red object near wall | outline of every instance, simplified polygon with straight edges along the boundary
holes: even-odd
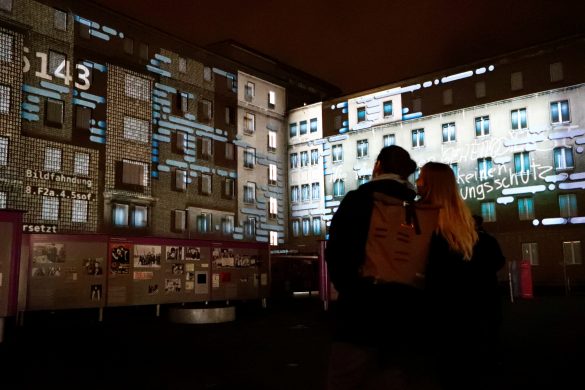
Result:
[[[533,285],[532,280],[531,265],[528,260],[521,260],[520,263],[520,296],[523,298],[533,298]]]

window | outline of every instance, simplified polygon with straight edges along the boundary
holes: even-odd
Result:
[[[4,209],[7,208],[7,196],[6,192],[0,192],[0,209]]]
[[[213,157],[213,140],[208,138],[201,138],[201,147],[200,154],[202,159],[209,160]]]
[[[311,187],[312,197],[313,200],[317,200],[320,199],[320,183],[318,182],[314,182],[316,183],[312,183]]]
[[[244,152],[244,167],[249,168],[254,168],[255,164],[255,149],[253,148],[248,147]]]
[[[307,121],[301,121],[299,125],[300,129],[300,135],[304,135],[307,134]]]
[[[449,164],[456,178],[456,180],[459,174],[459,170],[458,163],[453,163]]]
[[[136,161],[123,159],[122,164],[122,184],[134,185],[144,187],[148,186],[148,179],[149,175],[148,164]]]
[[[301,191],[302,201],[305,202],[310,201],[311,197],[309,184],[305,184],[301,185]]]
[[[212,102],[208,100],[204,99],[203,99],[198,102],[198,119],[203,122],[210,122],[213,116],[212,107]]]
[[[138,55],[141,60],[146,61],[149,59],[149,48],[148,44],[141,42],[139,45],[139,51]]]
[[[147,79],[132,75],[133,74],[125,74],[125,93],[127,97],[134,98],[138,100],[149,102],[150,100],[150,81]]]
[[[235,150],[234,144],[229,143],[225,143],[225,158],[228,160],[234,160],[234,148]]]
[[[248,112],[244,114],[244,132],[250,134],[254,133],[255,131],[255,115]]]
[[[391,101],[385,101],[387,102],[383,102],[383,116],[386,118],[393,116],[393,102]]]
[[[332,160],[334,163],[343,161],[343,145],[341,144],[337,144],[339,145],[333,145],[332,150],[332,156],[333,154]]]
[[[208,174],[201,174],[201,194],[204,195],[211,195],[212,193],[212,176]]]
[[[11,12],[12,10],[12,6],[13,0],[0,0],[0,10]]]
[[[233,111],[232,107],[225,107],[225,117],[224,119],[226,124],[229,125],[233,123]]]
[[[125,54],[132,55],[134,52],[134,41],[132,38],[126,37],[123,40],[123,50]]]
[[[60,171],[61,169],[62,151],[59,149],[49,147],[45,149],[45,157],[44,166],[45,170],[52,171]]]
[[[366,120],[366,108],[364,107],[360,107],[358,108],[357,109],[357,123],[362,122]]]
[[[511,113],[511,124],[512,130],[527,129],[527,121],[526,108],[521,108],[523,109],[512,110]]]
[[[291,138],[297,136],[298,132],[297,134],[298,128],[297,123],[292,123],[290,124],[289,125],[289,130],[290,130],[289,134]]]
[[[513,91],[517,91],[523,89],[523,73],[521,72],[515,72],[510,74],[510,80],[511,90]]]
[[[255,95],[255,87],[254,83],[251,82],[247,82],[245,86],[244,95],[245,93],[245,99],[247,100],[251,100]]]
[[[299,237],[300,233],[300,221],[298,220],[293,220],[292,223],[292,231],[293,237]]]
[[[416,130],[412,130],[412,146],[413,148],[424,147],[424,129],[414,129]]]
[[[65,31],[67,30],[67,13],[61,10],[57,9],[55,9],[54,16],[54,28],[58,30]]]
[[[268,94],[268,108],[274,109],[275,108],[276,100],[276,95],[274,91],[269,91]]]
[[[317,165],[319,161],[319,153],[318,149],[312,149],[311,152],[311,165]]]
[[[493,177],[493,165],[492,158],[488,157],[486,158],[480,158],[477,160],[478,164],[478,168],[479,178],[481,180],[486,180],[489,178]]]
[[[63,124],[63,101],[48,98],[46,102],[45,123],[49,126],[54,127],[61,128]]]
[[[308,151],[302,151],[301,153],[300,151],[300,156],[301,168],[309,165],[309,158]]]
[[[528,243],[522,243],[522,260],[528,260],[530,263],[530,265],[535,266],[539,265],[538,250],[538,244],[534,242],[530,242]]]
[[[113,224],[116,226],[128,226],[129,224],[129,206],[124,204],[114,204],[113,207]]]
[[[92,109],[86,107],[80,106],[75,106],[75,128],[82,130],[89,130],[91,126]]]
[[[233,178],[226,178],[228,177],[224,178],[223,194],[224,198],[229,199],[233,199],[235,190],[235,182]]]
[[[357,158],[363,158],[368,156],[368,140],[358,140],[357,143]]]
[[[563,256],[564,264],[569,265],[578,265],[582,264],[581,241],[564,241],[563,244]]]
[[[572,148],[566,147],[559,147],[554,149],[553,154],[554,152],[554,166],[556,170],[562,170],[575,168],[574,167],[573,153]]]
[[[268,133],[268,148],[267,148],[269,152],[275,152],[277,147],[276,131],[269,130]]]
[[[178,113],[184,113],[188,111],[189,107],[189,94],[184,92],[181,92],[177,91],[173,98],[174,102],[174,108],[173,112]]]
[[[269,164],[269,179],[268,181],[270,185],[276,185],[277,183],[277,166],[274,164]]]
[[[277,198],[270,197],[269,200],[269,218],[273,218],[273,219],[277,218],[278,208]]]
[[[8,149],[9,141],[7,137],[0,137],[0,166],[6,166],[8,163]]]
[[[178,62],[178,69],[180,73],[186,73],[187,71],[187,61],[185,58],[181,57],[179,57]]]
[[[395,134],[389,134],[383,136],[383,146],[385,147],[389,146],[397,144],[396,143]]]
[[[124,138],[135,141],[144,143],[148,143],[149,141],[150,130],[149,127],[150,122],[129,116],[124,116],[124,125],[123,134]]]
[[[173,143],[174,148],[173,152],[181,154],[185,153],[185,151],[187,148],[187,138],[186,134],[180,131],[176,131],[174,134],[174,145]]]
[[[293,169],[297,168],[298,166],[298,155],[297,153],[294,153],[290,154],[290,168]]]
[[[0,62],[6,62],[11,63],[13,60],[13,45],[14,39],[12,35],[7,34],[0,32]]]
[[[227,215],[222,218],[221,223],[222,229],[222,233],[228,235],[232,234],[234,230],[234,217],[230,215]]]
[[[562,81],[564,78],[563,70],[563,66],[562,62],[555,62],[557,63],[552,63],[549,65],[550,75],[550,81],[553,82]]]
[[[213,76],[212,77],[213,73],[211,68],[206,66],[205,68],[204,66],[203,79],[206,81],[211,81]]]
[[[480,81],[475,83],[475,94],[476,98],[482,98],[486,96],[486,85],[484,81]]]
[[[133,226],[137,228],[143,228],[147,227],[148,223],[148,208],[145,206],[134,206],[133,218],[132,223],[133,221]]]
[[[244,202],[247,203],[255,203],[256,201],[256,184],[252,182],[248,182],[244,187]]]
[[[317,132],[318,130],[318,122],[316,118],[312,118],[314,119],[310,119],[310,132],[313,133]]]
[[[49,221],[58,221],[59,217],[59,198],[47,196],[43,196],[42,201],[42,208],[41,219]]]
[[[184,210],[173,210],[172,213],[172,219],[173,223],[172,226],[172,230],[178,232],[182,232],[185,230],[186,226],[186,211]]]
[[[277,246],[278,244],[278,233],[275,231],[270,231],[270,245],[273,246]]]
[[[358,186],[360,186],[370,181],[371,179],[371,175],[360,175],[362,176],[358,176]]]
[[[254,217],[247,217],[247,221],[245,222],[244,231],[246,236],[251,237],[255,236],[256,234],[256,218]]]
[[[89,175],[89,170],[90,156],[88,153],[76,152],[74,156],[74,173],[80,175],[86,176]]]
[[[518,174],[529,174],[531,165],[530,160],[530,156],[529,152],[522,152],[520,153],[516,153],[514,154],[514,158],[515,172]]]
[[[447,123],[442,125],[442,137],[443,143],[456,142],[455,123],[453,122],[451,123]]]
[[[210,233],[212,229],[212,214],[203,212],[198,215],[197,214],[196,220],[197,232],[204,234],[209,233]]]
[[[11,90],[10,86],[0,85],[0,114],[8,114],[10,109],[11,95]]]
[[[345,194],[345,187],[344,180],[342,179],[337,179],[336,181],[335,179],[333,190],[335,198],[336,197],[344,196]]]
[[[63,66],[66,62],[67,58],[65,54],[58,52],[50,50],[48,60],[48,72],[50,75],[58,77],[57,74],[57,69]],[[59,73],[61,75],[65,74],[65,69],[61,69]]]
[[[178,169],[174,171],[174,190],[179,191],[185,191],[187,186],[187,172],[184,170]]]
[[[486,222],[495,222],[496,220],[496,215],[495,202],[491,201],[487,202],[482,202],[481,205],[481,215],[483,218],[485,223]]]
[[[412,112],[416,113],[421,112],[422,108],[422,99],[420,98],[414,98],[416,99],[412,99]]]
[[[318,236],[322,235],[321,234],[321,218],[317,217],[316,217],[312,219],[313,231],[313,235]]]
[[[300,194],[299,187],[297,186],[291,186],[291,202],[295,203],[299,201]]]
[[[533,198],[529,197],[524,198],[518,198],[518,210],[519,220],[525,221],[526,220],[534,220],[534,203]]]
[[[489,116],[481,116],[483,117],[479,117],[475,118],[475,128],[476,136],[478,137],[485,136],[489,135],[490,131],[490,123]]]
[[[453,90],[449,88],[449,89],[444,90],[442,94],[443,105],[451,105],[453,102]]]
[[[308,218],[303,218],[302,221],[302,232],[303,236],[309,236],[310,234],[310,219]]]
[[[71,220],[73,222],[79,223],[83,223],[87,222],[88,206],[88,201],[84,200],[74,199],[72,203],[72,207]]]
[[[559,202],[560,216],[564,218],[568,218],[577,216],[577,199],[575,194],[563,194],[558,197]]]
[[[565,123],[570,121],[570,117],[569,104],[567,99],[562,101],[553,102],[550,104],[551,110],[551,123],[556,124]]]

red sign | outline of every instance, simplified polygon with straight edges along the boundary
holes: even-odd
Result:
[[[533,286],[532,281],[531,266],[530,262],[526,260],[522,260],[520,263],[520,294],[522,298],[533,298]]]

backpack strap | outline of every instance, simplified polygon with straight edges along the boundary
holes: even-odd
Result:
[[[410,202],[405,201],[404,200],[403,205],[405,208],[405,224],[414,228],[416,234],[419,235],[421,234],[421,231],[416,211],[415,206],[414,204]]]

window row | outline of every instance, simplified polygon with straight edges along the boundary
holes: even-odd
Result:
[[[173,210],[172,215],[172,230],[176,232],[183,232],[187,230],[203,234],[213,233],[214,226],[219,225],[220,232],[225,235],[231,235],[234,231],[234,216],[232,215],[221,214],[217,215],[209,211],[199,211],[193,216],[188,216],[191,211],[187,210]],[[193,227],[188,226],[187,217],[189,221],[194,223]]]
[[[309,122],[309,127],[306,120],[301,121],[297,123],[289,123],[289,135],[291,138],[300,135],[306,135],[310,128],[310,133],[316,133],[318,130],[318,122],[317,118],[312,118]]]
[[[563,257],[559,263],[565,265],[581,265],[583,256],[582,251],[581,241],[562,241],[563,251]],[[521,250],[522,256],[522,260],[527,260],[532,266],[536,266],[540,265],[539,256],[538,243],[534,242],[526,242],[522,244]]]
[[[49,222],[58,222],[60,215],[60,198],[49,196],[42,196],[41,215],[41,220]],[[89,201],[77,199],[72,199],[71,217],[71,222],[78,223],[84,223],[88,222],[88,211]],[[0,207],[4,203],[4,208],[6,203],[5,194],[4,195],[4,200],[0,199]]]
[[[297,185],[291,186],[291,203],[306,202],[313,200],[319,200],[321,196],[320,183],[316,182],[311,184],[303,184],[300,186]]]
[[[303,151],[299,153],[290,153],[290,168],[293,169],[300,167],[302,168],[310,166],[315,166],[319,164],[319,149],[313,149],[309,151]]]
[[[256,94],[256,90],[254,82],[247,81],[245,85],[244,90],[244,99],[247,101],[251,101],[255,98]],[[276,91],[269,90],[267,94],[267,108],[271,109],[275,109],[276,105]]]
[[[319,217],[315,217],[311,218],[293,219],[292,222],[292,237],[298,237],[302,235],[306,237],[313,235],[314,236],[321,236],[322,227],[321,218]]]
[[[559,217],[564,218],[578,217],[577,198],[575,194],[563,194],[558,196]],[[518,220],[529,221],[535,220],[535,212],[534,199],[531,197],[521,197],[517,199]],[[481,202],[481,214],[485,222],[496,222],[496,203],[492,201]]]
[[[383,117],[385,118],[389,118],[393,116],[393,103],[390,99],[389,101],[386,101],[382,102],[382,107]],[[357,110],[357,121],[358,123],[363,122],[366,120],[366,107],[358,107]]]
[[[62,171],[63,153],[60,148],[47,147],[44,151],[44,160],[43,169],[49,171],[54,172],[58,172]],[[73,173],[77,175],[88,176],[90,167],[90,157],[89,153],[79,152],[73,152]],[[4,166],[8,165],[9,155],[9,138],[5,137],[0,137],[0,166]]]
[[[213,175],[205,173],[199,173],[197,182],[198,188],[198,193],[201,195],[210,196],[213,192]],[[173,173],[173,190],[183,192],[187,190],[188,182],[188,175],[186,170],[176,169]],[[235,195],[235,179],[227,177],[221,178],[222,182],[221,196],[225,199],[233,199]]]

